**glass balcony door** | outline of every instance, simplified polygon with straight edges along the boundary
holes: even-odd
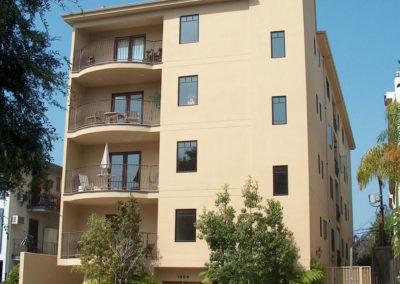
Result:
[[[141,152],[133,152],[131,153],[114,153],[110,154],[111,170],[110,189],[121,190],[140,190],[140,174]]]
[[[125,122],[135,124],[142,124],[143,98],[143,92],[136,92],[138,93],[119,94],[113,95],[113,107],[112,111],[120,114],[124,117],[118,120],[119,123]]]
[[[134,37],[121,38],[115,40],[115,45],[116,49],[115,53],[115,57],[116,61],[122,61],[120,62],[126,61],[143,62],[145,51],[145,36],[138,36]]]

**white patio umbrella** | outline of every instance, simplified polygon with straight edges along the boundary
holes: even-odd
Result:
[[[106,143],[104,152],[101,162],[100,167],[104,169],[109,169],[111,165],[110,164],[110,159],[109,154],[108,143],[107,145]]]

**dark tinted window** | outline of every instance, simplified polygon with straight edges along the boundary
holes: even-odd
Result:
[[[188,15],[186,16],[181,16],[180,19],[180,43],[187,43],[198,42],[199,40],[199,16],[197,15]]]
[[[176,211],[175,230],[175,241],[178,242],[189,242],[196,241],[196,230],[194,226],[194,224],[196,221],[196,209],[177,209]]]
[[[198,104],[198,77],[197,75],[195,76],[191,76],[179,77],[179,85],[178,104],[179,106],[196,105]]]
[[[273,166],[273,194],[276,195],[288,195],[288,166]]]
[[[333,201],[334,198],[334,189],[333,180],[331,176],[330,179],[330,196]]]
[[[328,80],[326,77],[326,87],[328,100],[330,100],[330,85]]]
[[[331,229],[331,248],[333,252],[335,249],[335,234],[333,229]]]
[[[281,96],[279,97],[274,97],[272,98],[273,112],[273,123],[274,125],[281,124],[285,124],[287,123],[286,110],[286,96]]]
[[[285,57],[285,32],[283,31],[280,31],[276,32],[271,32],[271,46],[272,58],[276,58]]]
[[[197,141],[183,141],[177,143],[177,172],[193,172],[197,171]]]

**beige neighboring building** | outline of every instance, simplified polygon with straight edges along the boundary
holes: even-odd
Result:
[[[317,259],[327,267],[349,264],[348,249],[353,245],[350,151],[356,147],[326,32],[316,31],[315,0],[231,0],[160,0],[66,14],[62,17],[73,29],[72,40],[70,84],[66,122],[62,197],[58,265],[69,266],[80,264],[76,257],[78,240],[87,227],[87,219],[92,212],[104,217],[116,213],[116,200],[127,199],[131,193],[140,202],[146,254],[154,269],[155,276],[163,283],[200,283],[199,273],[208,259],[207,243],[197,239],[193,223],[205,207],[213,208],[216,194],[224,183],[229,183],[233,202],[238,209],[242,204],[241,189],[249,173],[259,182],[262,197],[279,199],[284,208],[284,222],[294,234],[302,265],[307,269],[311,259]],[[102,160],[106,143],[109,150],[109,162]]]
[[[7,279],[10,271],[16,264],[20,263],[20,252],[30,252],[56,256],[57,250],[60,203],[61,180],[62,168],[49,162],[47,172],[47,183],[40,179],[33,180],[31,175],[26,177],[24,186],[14,193],[5,192],[0,195],[0,216],[1,220],[0,241],[0,266],[1,276],[0,281]]]

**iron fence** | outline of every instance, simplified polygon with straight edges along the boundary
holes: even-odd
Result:
[[[132,51],[129,51],[128,48],[132,49],[132,46],[128,47],[124,51],[118,50],[116,39],[109,39],[100,41],[93,42],[81,49],[76,50],[74,53],[74,57],[72,67],[72,72],[78,72],[88,67],[97,65],[116,62],[120,63],[129,62],[152,64],[158,64],[162,62],[162,41],[160,40],[155,41],[147,40],[142,43],[138,46],[136,46],[135,56],[131,56]]]
[[[57,253],[57,242],[40,241],[36,241],[32,239],[26,238],[22,239],[15,239],[13,240],[13,244],[12,255],[15,256],[19,257],[20,253],[23,252],[40,253],[52,255],[56,255]]]

